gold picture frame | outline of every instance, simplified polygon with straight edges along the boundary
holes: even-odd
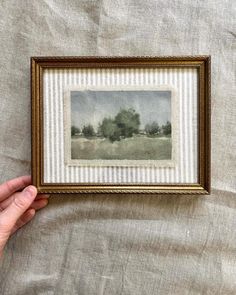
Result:
[[[166,57],[31,57],[31,75],[32,129],[32,182],[37,188],[39,193],[117,193],[150,194],[210,194],[210,74],[210,56],[170,56]],[[192,183],[179,182],[175,183],[147,182],[123,183],[97,182],[73,182],[49,181],[45,182],[45,161],[44,130],[45,126],[44,115],[44,73],[48,70],[69,70],[72,69],[92,69],[96,70],[109,69],[142,69],[146,70],[151,69],[195,69],[197,74],[197,120],[196,124],[197,128],[197,167],[196,176],[197,180]]]

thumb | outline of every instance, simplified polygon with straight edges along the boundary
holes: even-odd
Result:
[[[2,212],[1,217],[1,222],[9,229],[7,230],[11,230],[14,226],[17,221],[26,210],[30,207],[37,195],[37,190],[34,186],[30,185],[31,186],[26,187],[23,191],[15,195],[11,204]]]

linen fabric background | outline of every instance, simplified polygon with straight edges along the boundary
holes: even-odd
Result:
[[[236,138],[235,55],[236,49],[235,36],[235,4],[233,0],[188,1],[152,0],[145,1],[137,0],[70,1],[60,0],[0,0],[0,81],[0,105],[1,109],[0,124],[0,182],[30,172],[30,56],[49,55],[186,55],[212,54],[212,196],[157,196],[109,195],[59,196],[51,197],[49,206],[37,214],[35,220],[17,232],[9,241],[0,264],[0,294],[87,294],[236,294],[236,163],[235,158]]]

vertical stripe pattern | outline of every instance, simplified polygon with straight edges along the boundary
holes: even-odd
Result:
[[[152,184],[167,183],[197,183],[198,158],[197,133],[197,70],[192,68],[173,69],[46,69],[44,72],[44,92],[43,94],[44,104],[44,183],[117,183],[148,183]],[[94,86],[107,86],[131,85],[144,86],[153,86],[170,85],[174,87],[178,93],[177,97],[180,117],[179,121],[178,156],[178,164],[175,168],[161,167],[85,167],[67,166],[64,162],[63,92],[66,87],[71,86],[85,87]]]

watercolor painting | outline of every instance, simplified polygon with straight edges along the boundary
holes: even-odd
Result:
[[[171,98],[172,92],[167,90],[86,90],[78,91],[74,90],[70,92],[70,116],[71,128],[70,132],[71,146],[71,159],[76,160],[165,160],[172,160],[172,131],[171,108]]]

